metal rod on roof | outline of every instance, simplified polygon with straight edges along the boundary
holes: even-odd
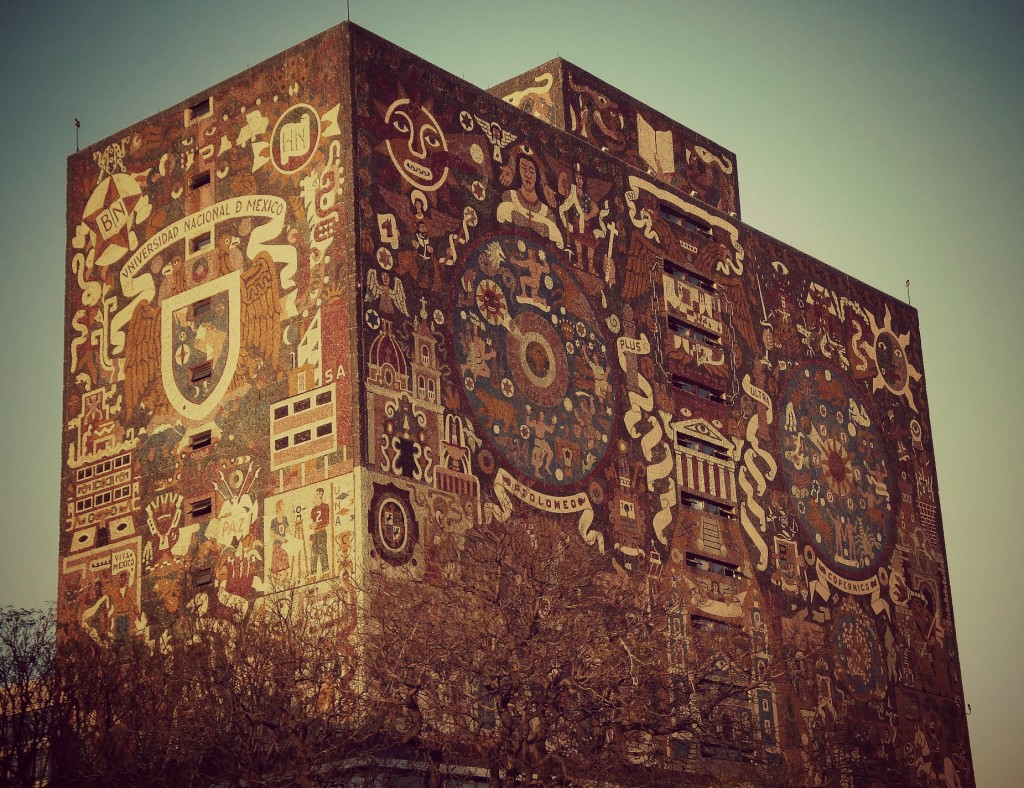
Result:
[[[910,290],[911,280],[908,278],[905,283],[907,291],[907,301],[908,305],[911,304],[910,294]]]

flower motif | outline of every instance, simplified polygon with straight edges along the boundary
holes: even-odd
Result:
[[[842,444],[834,439],[830,439],[824,442],[823,460],[822,465],[825,479],[833,490],[843,497],[848,496],[852,488],[851,480],[854,476],[854,471],[849,454]]]

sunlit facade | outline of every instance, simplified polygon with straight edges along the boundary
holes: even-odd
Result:
[[[314,606],[369,565],[424,569],[437,541],[520,511],[573,534],[607,559],[607,569],[645,577],[663,591],[668,631],[665,672],[685,681],[689,649],[708,633],[744,631],[769,656],[794,640],[824,646],[787,687],[766,686],[730,704],[712,738],[672,737],[664,752],[682,771],[719,763],[796,764],[837,730],[856,728],[903,766],[914,784],[974,785],[915,309],[741,222],[737,159],[732,152],[559,58],[485,92],[350,24],[337,27],[68,158],[66,330],[59,613],[99,639],[135,635],[156,641],[184,609],[215,618],[236,615],[283,593]],[[357,631],[355,591],[340,616]]]

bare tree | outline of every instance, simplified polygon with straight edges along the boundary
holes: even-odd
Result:
[[[425,548],[424,560],[399,566],[372,556],[360,583],[359,627],[353,633],[348,624],[354,593],[349,581],[270,596],[226,619],[189,604],[156,640],[128,636],[100,639],[72,626],[61,631],[55,658],[53,615],[4,611],[5,650],[26,656],[4,684],[30,688],[6,693],[26,709],[48,708],[40,727],[17,736],[49,744],[53,785],[374,784],[384,773],[405,770],[434,785],[471,777],[490,784],[567,784],[842,785],[872,767],[874,752],[836,756],[833,750],[859,731],[819,727],[798,756],[767,763],[747,719],[754,694],[782,686],[813,654],[807,643],[774,644],[769,654],[763,633],[706,619],[690,627],[680,648],[671,591],[657,576],[624,573],[551,516],[482,524]],[[28,763],[39,754],[2,761],[6,772],[31,785]]]
[[[30,786],[45,778],[49,770],[49,708],[54,689],[53,655],[55,630],[55,617],[52,608],[45,611],[27,610],[4,607],[0,609],[0,783]]]
[[[852,786],[868,788],[887,788],[888,786],[914,784],[913,776],[893,744],[891,727],[875,718],[846,715],[842,716],[814,715],[809,718],[795,757],[787,770],[787,784],[810,786],[814,788],[848,788]]]
[[[379,736],[339,644],[333,618],[320,615],[329,605],[311,609],[299,593],[275,598],[249,615],[226,619],[208,618],[188,609],[156,644],[135,638],[97,642],[77,631],[64,632],[58,659],[63,691],[54,707],[55,784],[96,785],[322,784],[351,769],[352,760],[374,753]]]
[[[614,571],[611,561],[562,528],[556,519],[534,518],[477,525],[459,540],[433,545],[425,569],[381,565],[367,579],[365,624],[361,637],[361,662],[371,695],[378,695],[382,715],[398,735],[398,744],[427,764],[472,763],[484,767],[492,785],[526,781],[569,784],[597,781],[656,784],[678,778],[679,765],[671,765],[672,738],[710,746],[734,746],[740,730],[731,727],[729,707],[748,702],[753,691],[783,677],[796,653],[769,655],[743,631],[707,632],[689,647],[686,668],[673,675],[667,669],[666,601],[659,582]]]

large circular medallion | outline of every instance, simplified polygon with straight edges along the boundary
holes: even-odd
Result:
[[[590,475],[606,453],[615,419],[615,398],[608,348],[592,306],[570,268],[549,247],[532,238],[504,235],[485,240],[465,258],[455,298],[452,339],[466,401],[482,436],[509,465],[543,485],[564,486],[576,483]]]
[[[291,174],[299,171],[308,163],[315,153],[320,134],[320,119],[316,110],[308,104],[295,104],[282,114],[275,125],[271,138],[270,152],[273,166],[282,173]]]
[[[790,380],[783,394],[784,423],[781,432],[781,463],[800,524],[816,555],[835,573],[855,580],[873,574],[891,549],[893,505],[885,450],[865,394],[841,373],[826,366],[811,364],[799,370]]]

